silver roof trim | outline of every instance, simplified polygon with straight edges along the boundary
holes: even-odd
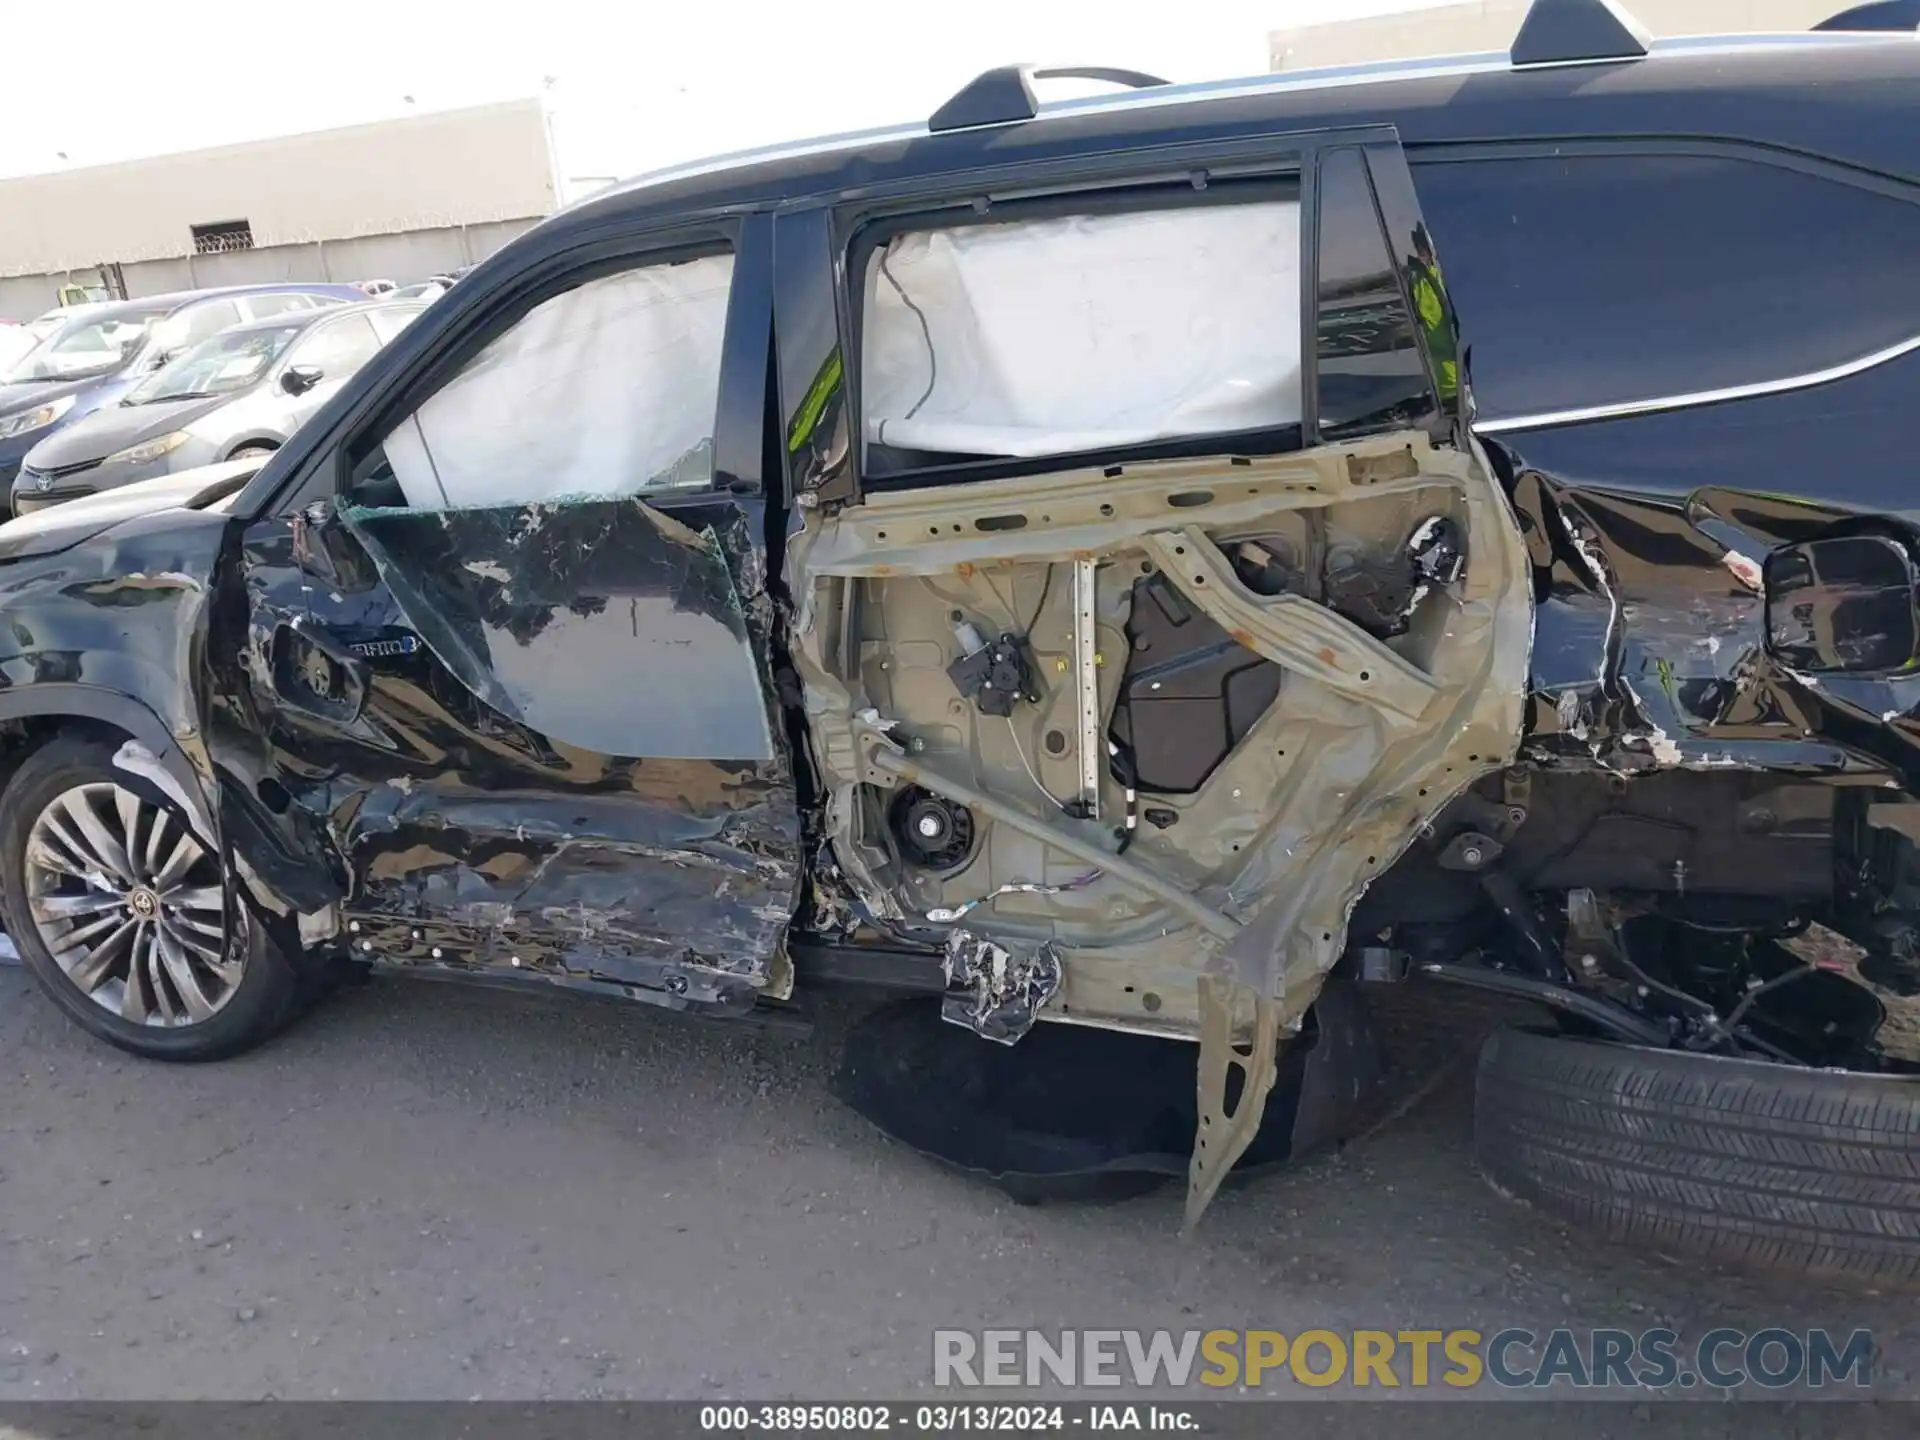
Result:
[[[1406,80],[1460,78],[1519,70],[1531,72],[1562,67],[1555,64],[1514,67],[1505,51],[1363,63],[1182,84],[1042,103],[1035,120],[1007,122],[1021,125],[1055,117],[1078,116],[1250,95],[1300,93],[1323,89]],[[554,213],[562,214],[616,195],[629,195],[655,186],[769,161],[802,159],[881,144],[910,142],[930,135],[924,120],[730,152],[633,176],[573,202]],[[1778,33],[1696,36],[1654,40],[1645,57],[1582,63],[1641,65],[1665,56],[1730,54],[1770,48],[1809,48],[1916,43],[1920,36],[1899,32],[1784,32]]]
[[[1854,376],[1920,350],[1920,335],[1828,369],[1738,386],[1594,406],[1474,421],[1475,432],[1491,434],[1559,427],[1646,414],[1661,413],[1808,389]]]
[[[1035,119],[1102,113],[1127,108],[1176,104],[1243,95],[1298,92],[1395,80],[1460,76],[1505,71],[1511,67],[1504,51],[1471,55],[1390,61],[1197,82],[1042,103]],[[567,211],[613,195],[629,194],[657,185],[768,161],[800,159],[886,143],[902,143],[930,136],[924,120],[731,152],[633,176],[563,207]],[[1007,123],[1031,124],[1032,120]]]

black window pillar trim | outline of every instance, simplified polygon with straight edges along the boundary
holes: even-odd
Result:
[[[766,380],[772,341],[774,290],[772,217],[764,213],[744,217],[735,242],[734,263],[723,336],[713,444],[713,489],[740,494],[762,494],[768,478],[765,473]]]
[[[842,290],[841,261],[828,209],[819,206],[784,211],[775,216],[773,264],[775,361],[780,450],[786,473],[787,494],[800,504],[854,503],[858,498],[850,447],[850,389],[837,297]]]
[[[1319,367],[1317,362],[1318,330],[1320,223],[1320,172],[1324,157],[1341,146],[1320,145],[1303,156],[1301,179],[1299,259],[1300,274],[1299,337],[1302,443],[1310,449],[1319,437]]]
[[[1390,128],[1387,137],[1374,139],[1362,147],[1377,217],[1387,242],[1403,304],[1414,319],[1415,339],[1426,367],[1430,392],[1438,402],[1430,432],[1435,442],[1459,446],[1466,438],[1465,418],[1471,413],[1465,362],[1467,339],[1461,334],[1457,315],[1443,283],[1439,287],[1447,326],[1452,332],[1458,375],[1455,391],[1450,396],[1437,385],[1438,362],[1423,326],[1418,323],[1418,309],[1407,265],[1416,231],[1425,229],[1409,162],[1396,134]],[[1440,269],[1444,273],[1445,239],[1427,234]]]

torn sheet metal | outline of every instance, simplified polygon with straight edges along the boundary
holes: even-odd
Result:
[[[269,525],[245,535],[247,588],[229,598],[245,673],[220,741],[226,809],[249,829],[262,873],[333,883],[334,893],[302,896],[302,913],[337,903],[340,926],[357,956],[379,963],[512,977],[620,994],[675,1008],[741,1009],[788,984],[783,942],[800,890],[801,830],[791,771],[773,737],[771,693],[762,680],[769,622],[755,515],[726,499],[681,503],[688,525],[634,500],[593,500],[514,511],[360,511],[326,523],[346,548],[372,556],[359,583],[326,584]],[[353,713],[299,683],[304,669],[270,664],[276,638],[311,634],[356,672]]]
[[[1867,755],[1920,777],[1920,747],[1883,721],[1888,714],[1920,713],[1920,685],[1908,678],[1837,676],[1809,686],[1766,655],[1764,606],[1752,557],[1807,537],[1853,514],[1840,506],[1713,487],[1682,496],[1600,489],[1529,465],[1532,455],[1557,456],[1569,436],[1524,436],[1496,447],[1496,458],[1514,476],[1513,497],[1539,579],[1524,756],[1532,764],[1601,769],[1624,776],[1663,770],[1848,770]]]
[[[1242,463],[1194,460],[872,495],[858,508],[810,514],[788,549],[798,612],[793,635],[836,856],[855,891],[897,939],[959,944],[964,965],[987,943],[1015,955],[1056,947],[1062,979],[1041,1017],[1199,1039],[1206,1146],[1189,1176],[1197,1213],[1257,1128],[1265,1072],[1230,1090],[1246,1044],[1265,1067],[1345,949],[1348,916],[1360,895],[1467,785],[1511,762],[1521,734],[1531,633],[1528,553],[1505,496],[1481,456],[1435,446],[1419,431]],[[1189,610],[1287,674],[1191,791],[1144,794],[1101,752],[1102,816],[1124,815],[1131,787],[1145,824],[1077,823],[1042,802],[1079,791],[1084,729],[1079,678],[1090,633],[1102,736],[1127,669],[1129,607],[1141,576],[1165,582]],[[1406,564],[1409,535],[1436,552],[1421,600],[1387,640],[1296,586],[1258,591],[1230,556],[1248,538],[1268,557],[1322,554],[1330,539],[1363,560]],[[956,613],[1027,638],[1040,674],[1053,683],[991,724],[976,719],[947,675]],[[970,864],[933,874],[895,859],[866,790],[920,784],[969,809],[980,836]],[[1099,879],[1043,894],[1020,890],[1070,857]],[[991,893],[996,903],[967,910],[968,943],[919,924]],[[1077,594],[1065,565],[1094,561],[1095,594]],[[876,709],[894,724],[884,743],[862,729],[858,716]]]
[[[421,638],[453,675],[489,706],[556,742],[608,754],[644,753],[661,758],[768,760],[774,755],[764,691],[741,602],[716,535],[694,531],[638,500],[584,500],[519,507],[433,511],[349,509],[341,517],[363,544]],[[609,685],[621,686],[621,704],[608,704]]]
[[[1058,991],[1063,965],[1058,947],[1050,943],[1033,946],[1004,946],[968,930],[956,929],[948,935],[944,961],[947,987],[942,1004],[942,1017],[999,1044],[1012,1045],[1029,1032],[1039,1012]]]
[[[700,786],[689,762],[639,762],[626,783],[647,785],[660,800],[677,787],[682,807],[702,792],[720,808],[690,812],[646,799],[633,787],[607,794],[519,795],[508,816],[489,794],[435,786],[405,791],[387,785],[336,811],[336,827],[360,887],[347,907],[357,950],[382,963],[452,969],[493,968],[558,981],[581,979],[624,987],[657,1003],[738,1007],[761,988],[790,914],[796,871],[783,850],[793,841],[780,797],[743,791],[732,798]]]

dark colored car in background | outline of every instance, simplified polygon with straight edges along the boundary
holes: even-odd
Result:
[[[1423,976],[1410,1005],[1451,984],[1529,1000],[1537,1017],[1480,1052],[1475,1147],[1502,1189],[1625,1240],[1794,1272],[1920,1282],[1920,527],[1910,470],[1920,359],[1920,42],[1845,33],[1646,42],[1599,0],[1537,0],[1508,53],[1183,86],[1106,70],[1138,93],[1040,106],[1025,69],[987,72],[920,123],[691,165],[606,191],[535,226],[447,293],[252,475],[174,476],[0,527],[0,908],[50,1001],[99,1038],[154,1058],[213,1058],[265,1040],[350,962],[742,1017],[836,977],[912,989],[970,1059],[930,1071],[912,1043],[858,1061],[868,1099],[957,1163],[1003,1175],[1029,1146],[996,1062],[1109,1036],[1172,1059],[1161,1092],[1086,1087],[1072,1097],[1122,1149],[1074,1146],[1087,1174],[1134,1162],[1176,1097],[1190,1222],[1268,1131],[1317,1110],[1300,1066],[1357,1044],[1334,999]],[[1004,1116],[1002,1165],[949,1148]]]
[[[212,334],[246,320],[366,298],[350,285],[292,284],[225,287],[93,305],[54,332],[0,376],[0,496],[9,493],[26,452],[50,434],[118,398],[135,383]]]
[[[138,481],[246,455],[265,455],[278,447],[388,341],[425,308],[424,302],[377,302],[294,310],[224,329],[133,386],[116,404],[104,405],[37,444],[28,454],[12,489],[13,512],[18,515]]]

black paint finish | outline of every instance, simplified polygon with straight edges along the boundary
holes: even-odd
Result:
[[[1696,52],[1680,45],[1622,64],[1425,75],[1352,85],[1157,90],[1133,103],[1049,111],[1029,123],[891,137],[709,169],[605,194],[554,217],[482,265],[364,368],[222,514],[178,509],[33,541],[0,564],[0,721],[92,715],[138,736],[173,770],[215,790],[222,833],[267,888],[304,910],[342,903],[353,945],[399,963],[608,989],[673,1006],[744,1007],[773,977],[803,886],[802,804],[785,743],[802,722],[772,698],[784,662],[779,547],[801,504],[857,503],[839,216],[940,201],[977,208],[1155,166],[1154,185],[1231,181],[1232,158],[1294,156],[1324,238],[1371,196],[1392,250],[1315,274],[1302,308],[1321,371],[1309,418],[1333,435],[1412,421],[1451,438],[1478,415],[1534,560],[1535,651],[1521,772],[1543,783],[1646,785],[1607,828],[1642,837],[1687,807],[1668,791],[1712,771],[1728,806],[1748,805],[1769,779],[1867,781],[1888,798],[1920,792],[1920,679],[1902,675],[1804,677],[1768,655],[1759,579],[1767,553],[1867,515],[1900,525],[1914,520],[1911,424],[1920,352],[1783,392],[1661,409],[1663,398],[1836,367],[1920,333],[1911,265],[1920,204],[1920,52],[1912,44],[1833,40]],[[360,447],[497,329],[575,274],[656,250],[721,244],[736,251],[710,490],[660,498],[435,516],[331,509]],[[1610,842],[1622,873],[1649,887],[1685,888],[1636,843]],[[1539,419],[1540,410],[1647,401],[1650,412],[1578,423]],[[1836,865],[1831,837],[1778,833],[1768,853],[1816,861]],[[1582,875],[1551,852],[1534,878],[1567,886]]]
[[[759,584],[753,513],[736,501],[705,501],[676,521],[633,499],[501,511],[359,512],[319,521],[332,554],[364,542],[382,576],[356,591],[332,588],[296,562],[292,523],[265,519],[246,529],[233,564],[239,623],[236,722],[216,736],[222,754],[245,758],[253,792],[292,853],[332,853],[348,892],[349,941],[364,954],[390,963],[496,970],[617,990],[662,1004],[739,1009],[768,979],[799,889],[799,823],[784,755],[775,751],[762,675],[766,608]],[[413,635],[425,642],[412,648],[375,638]]]

